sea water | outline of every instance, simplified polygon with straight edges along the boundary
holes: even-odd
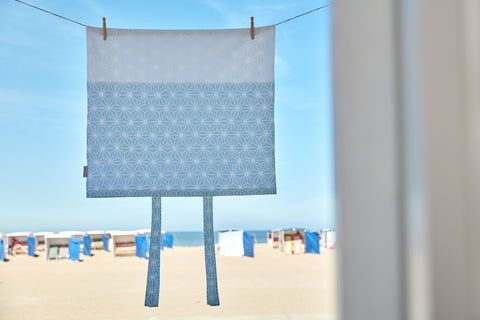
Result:
[[[174,235],[173,245],[176,246],[187,247],[200,246],[204,246],[204,236],[203,232],[194,231],[190,232],[168,232]],[[255,238],[255,243],[267,243],[267,230],[259,230],[249,231],[247,230],[248,233],[254,234]],[[218,232],[215,232],[214,235],[215,239],[215,243],[218,243]]]

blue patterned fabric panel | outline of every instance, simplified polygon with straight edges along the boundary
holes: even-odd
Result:
[[[145,301],[145,306],[152,307],[157,307],[159,302],[160,278],[160,258],[161,250],[160,246],[161,228],[161,197],[152,197],[152,209],[151,232],[150,248],[149,253],[148,266],[146,290]]]
[[[274,153],[274,83],[212,84],[184,84],[88,83],[88,103],[87,156],[88,164],[87,197],[192,196],[247,195],[276,193]]]

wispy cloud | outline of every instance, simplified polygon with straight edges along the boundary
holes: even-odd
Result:
[[[105,15],[105,9],[98,5],[95,1],[89,0],[84,0],[84,3],[87,5],[91,12],[93,12],[97,17],[101,17]]]

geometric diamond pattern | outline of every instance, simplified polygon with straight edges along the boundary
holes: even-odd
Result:
[[[274,154],[274,125],[273,121],[274,83],[244,83],[226,84],[176,83],[166,84],[144,83],[94,83],[88,83],[88,103],[87,154],[88,166],[87,197],[189,196],[247,195],[276,193]]]

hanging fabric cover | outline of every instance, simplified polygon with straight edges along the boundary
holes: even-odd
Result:
[[[108,250],[109,236],[107,234],[103,234],[102,236],[103,248],[104,251],[108,251],[109,249]]]
[[[161,234],[160,247],[161,250],[165,250],[164,249],[166,245],[166,234],[162,232]]]
[[[5,261],[5,253],[6,255],[4,248],[4,240],[2,239],[0,239],[0,261]]]
[[[165,242],[164,247],[169,248],[173,248],[173,234],[169,233],[165,233]]]
[[[32,236],[30,236],[27,238],[28,254],[30,256],[35,257],[36,243],[36,238]]]
[[[83,254],[87,256],[92,256],[91,251],[92,237],[88,236],[84,236],[83,239]]]
[[[150,250],[150,248],[151,236],[148,234],[143,234],[143,236],[145,239],[145,251],[147,256],[147,258]]]
[[[147,259],[147,252],[146,247],[147,249],[146,242],[146,238],[142,235],[136,235],[135,238],[136,251],[136,255],[137,257]]]
[[[78,238],[69,238],[69,243],[68,247],[69,255],[69,259],[73,261],[79,261],[79,257],[81,244],[82,240]]]
[[[255,238],[254,234],[246,233],[248,232],[243,232],[243,239],[244,255],[250,257],[254,257],[254,248]]]
[[[161,197],[192,196],[203,197],[205,256],[207,280],[207,304],[219,306],[213,232],[213,196],[276,194],[274,150],[274,48],[275,26],[255,28],[255,39],[250,38],[250,29],[216,30],[142,30],[107,29],[107,39],[103,40],[103,29],[87,27],[87,86],[88,96],[87,153],[88,168],[87,183],[87,197],[152,197],[152,216],[151,237],[145,306],[158,306],[160,254],[161,246]]]
[[[305,232],[305,252],[307,253],[311,253],[320,254],[320,234],[317,232],[307,232],[309,231]]]

